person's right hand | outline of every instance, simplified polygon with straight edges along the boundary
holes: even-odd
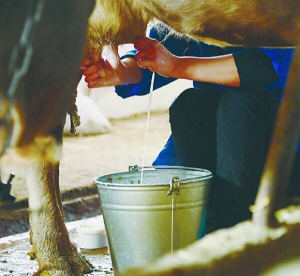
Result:
[[[114,69],[108,60],[100,59],[100,62],[95,63],[90,59],[86,58],[82,61],[81,66],[82,73],[85,77],[85,81],[87,82],[89,88],[93,88],[109,86],[113,86],[120,85],[124,84],[124,76],[125,68],[120,60]]]
[[[178,57],[174,55],[165,48],[161,43],[156,40],[152,38],[146,37],[141,37],[135,42],[134,46],[138,51],[135,56],[137,61],[137,65],[142,68],[146,68],[153,72],[155,72],[166,77],[173,77],[175,69],[178,68]]]

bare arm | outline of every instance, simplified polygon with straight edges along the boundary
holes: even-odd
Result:
[[[179,79],[188,79],[192,80],[236,87],[240,86],[240,80],[236,65],[232,54],[222,56],[205,58],[199,57],[179,57],[172,54],[154,39],[146,38],[142,38],[134,45],[139,51],[136,55],[138,67],[147,68],[152,71],[168,77],[171,77]]]
[[[186,79],[217,84],[229,86],[240,87],[240,80],[235,63],[233,56],[232,54],[224,56],[209,58],[183,57],[179,57],[177,60],[177,65],[174,67],[173,76],[170,77],[178,78],[179,75],[181,78]]]
[[[135,45],[136,49],[139,51],[136,55],[135,59],[131,58],[126,58],[120,61],[114,69],[107,60],[102,60],[97,64],[93,64],[89,59],[85,59],[82,63],[83,68],[82,73],[86,76],[85,80],[90,88],[122,85],[130,83],[140,83],[142,76],[141,68],[147,68],[152,71],[167,77],[172,77],[178,79],[188,79],[196,81],[212,83],[222,85],[240,87],[240,80],[236,65],[232,54],[215,57],[179,57],[172,54],[155,39],[145,37],[138,40]]]

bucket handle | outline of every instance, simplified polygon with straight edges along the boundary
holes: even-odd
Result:
[[[142,167],[140,167],[137,165],[133,165],[128,167],[129,172],[131,172],[138,171],[142,169]]]
[[[170,181],[170,188],[168,192],[167,191],[167,196],[170,196],[174,194],[176,196],[180,195],[180,179],[178,176],[174,176]],[[139,171],[143,169],[148,170],[153,170],[154,168],[155,167],[148,166],[144,167],[140,167],[137,165],[132,165],[134,166],[129,166],[129,172]],[[156,166],[156,168],[167,169],[173,168],[175,167],[169,166]],[[185,179],[188,180],[190,179]]]
[[[167,194],[167,196],[170,196],[174,194],[175,196],[179,196],[180,194],[180,180],[178,176],[176,176],[172,178],[170,182],[170,188]]]
[[[211,177],[212,173],[208,171],[203,169],[189,167],[173,166],[160,166],[162,165],[154,166],[147,166],[141,167],[137,165],[128,166],[129,172],[134,172],[143,170],[147,170],[164,169],[164,170],[171,169],[187,170],[194,171],[202,171],[207,173],[209,174],[205,177]],[[187,178],[183,179],[180,179],[180,181],[183,185],[183,183],[188,183],[195,180],[199,178],[203,179],[205,178],[202,176],[198,177],[197,175],[196,177]],[[172,182],[172,179],[171,180]]]

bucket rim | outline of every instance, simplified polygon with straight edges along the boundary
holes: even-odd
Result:
[[[179,179],[180,183],[185,184],[183,183],[188,183],[192,181],[203,180],[211,179],[213,176],[212,172],[206,169],[192,167],[180,166],[167,166],[160,165],[156,166],[144,166],[143,169],[145,171],[153,171],[158,169],[161,170],[181,170],[201,172],[205,172],[207,174],[205,175],[192,177],[181,179]],[[129,166],[129,170],[127,172],[125,171],[116,173],[112,173],[95,177],[93,180],[94,183],[98,185],[104,186],[119,187],[146,187],[153,186],[151,187],[165,186],[169,186],[169,184],[160,184],[162,183],[154,184],[131,184],[115,183],[100,181],[97,179],[102,178],[106,178],[119,175],[130,172],[138,172],[142,170],[142,169],[143,168],[136,165],[134,166]]]

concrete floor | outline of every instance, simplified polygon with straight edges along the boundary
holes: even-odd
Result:
[[[38,270],[38,265],[36,260],[30,260],[27,254],[30,250],[29,236],[28,232],[20,234],[6,237],[0,239],[0,276],[20,276],[31,275]],[[109,248],[105,247],[103,248],[90,250],[78,249],[92,264],[95,270],[91,273],[85,275],[89,276],[107,276],[105,275],[113,276],[114,274],[108,249]],[[78,236],[76,229],[83,221],[81,220],[67,223],[67,226],[71,240],[78,245]],[[100,216],[99,216],[85,220],[85,222],[98,224],[103,223]]]

